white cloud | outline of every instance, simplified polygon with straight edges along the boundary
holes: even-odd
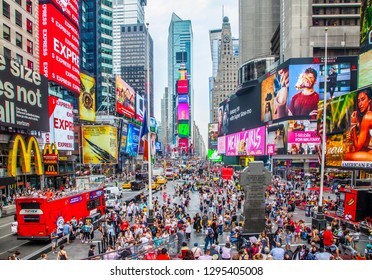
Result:
[[[155,112],[156,118],[160,120],[160,101],[164,93],[164,89],[168,84],[167,76],[168,72],[167,65],[167,48],[168,30],[171,18],[173,12],[179,16],[182,20],[191,20],[194,39],[193,51],[194,53],[193,70],[194,84],[194,95],[197,102],[194,102],[194,107],[195,119],[207,146],[207,125],[209,121],[209,92],[208,79],[211,75],[212,69],[209,36],[209,30],[214,29],[222,28],[222,8],[224,5],[224,15],[229,17],[231,25],[233,36],[238,38],[238,0],[190,0],[186,1],[172,0],[148,0],[145,9],[146,20],[149,24],[150,33],[154,42],[154,79],[155,101]]]

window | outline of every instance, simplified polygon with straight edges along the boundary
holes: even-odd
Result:
[[[21,49],[22,47],[22,35],[16,32],[16,46],[20,47]]]
[[[29,40],[27,40],[27,52],[32,55],[33,53],[33,42]]]
[[[33,33],[33,22],[31,20],[27,19],[27,32],[31,34]]]
[[[34,62],[30,60],[27,60],[27,66],[28,68],[33,70],[34,68]]]
[[[21,55],[17,54],[16,55],[16,59],[19,64],[23,64],[23,57]]]
[[[11,58],[11,50],[5,47],[4,48],[4,56],[8,58]]]
[[[3,15],[9,19],[10,19],[10,6],[7,2],[3,1]]]
[[[10,27],[4,24],[3,25],[3,38],[8,41],[11,41],[10,28]]]
[[[28,13],[32,14],[32,1],[30,0],[26,0],[26,9]]]
[[[22,27],[22,14],[16,10],[15,13],[15,21],[18,26]]]
[[[21,6],[22,6],[22,0],[15,0],[15,2]]]

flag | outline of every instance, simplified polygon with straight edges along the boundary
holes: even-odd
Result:
[[[320,166],[322,163],[322,146],[320,143],[318,146],[318,162]]]
[[[141,133],[141,138],[143,141],[144,149],[144,153],[143,155],[144,161],[148,161],[148,141],[147,137],[149,132],[148,123],[147,118],[148,120],[147,113],[145,110],[144,119],[142,124]]]

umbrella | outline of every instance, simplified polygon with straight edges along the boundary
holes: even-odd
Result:
[[[312,191],[320,191],[320,187],[309,187],[311,188],[307,188],[307,190]],[[323,187],[323,191],[330,191],[331,189],[327,187]]]

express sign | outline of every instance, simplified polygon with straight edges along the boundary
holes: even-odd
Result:
[[[79,12],[78,5],[78,0],[52,0],[53,3],[62,10],[65,15],[74,23],[75,23],[77,27],[79,24],[79,19],[78,10]],[[46,2],[48,1],[44,1],[42,2]]]
[[[39,36],[40,44],[40,62],[41,74],[53,81],[75,92],[80,93],[80,80],[79,57],[79,31],[66,17],[51,4],[43,4],[39,6],[39,20],[40,32]]]

